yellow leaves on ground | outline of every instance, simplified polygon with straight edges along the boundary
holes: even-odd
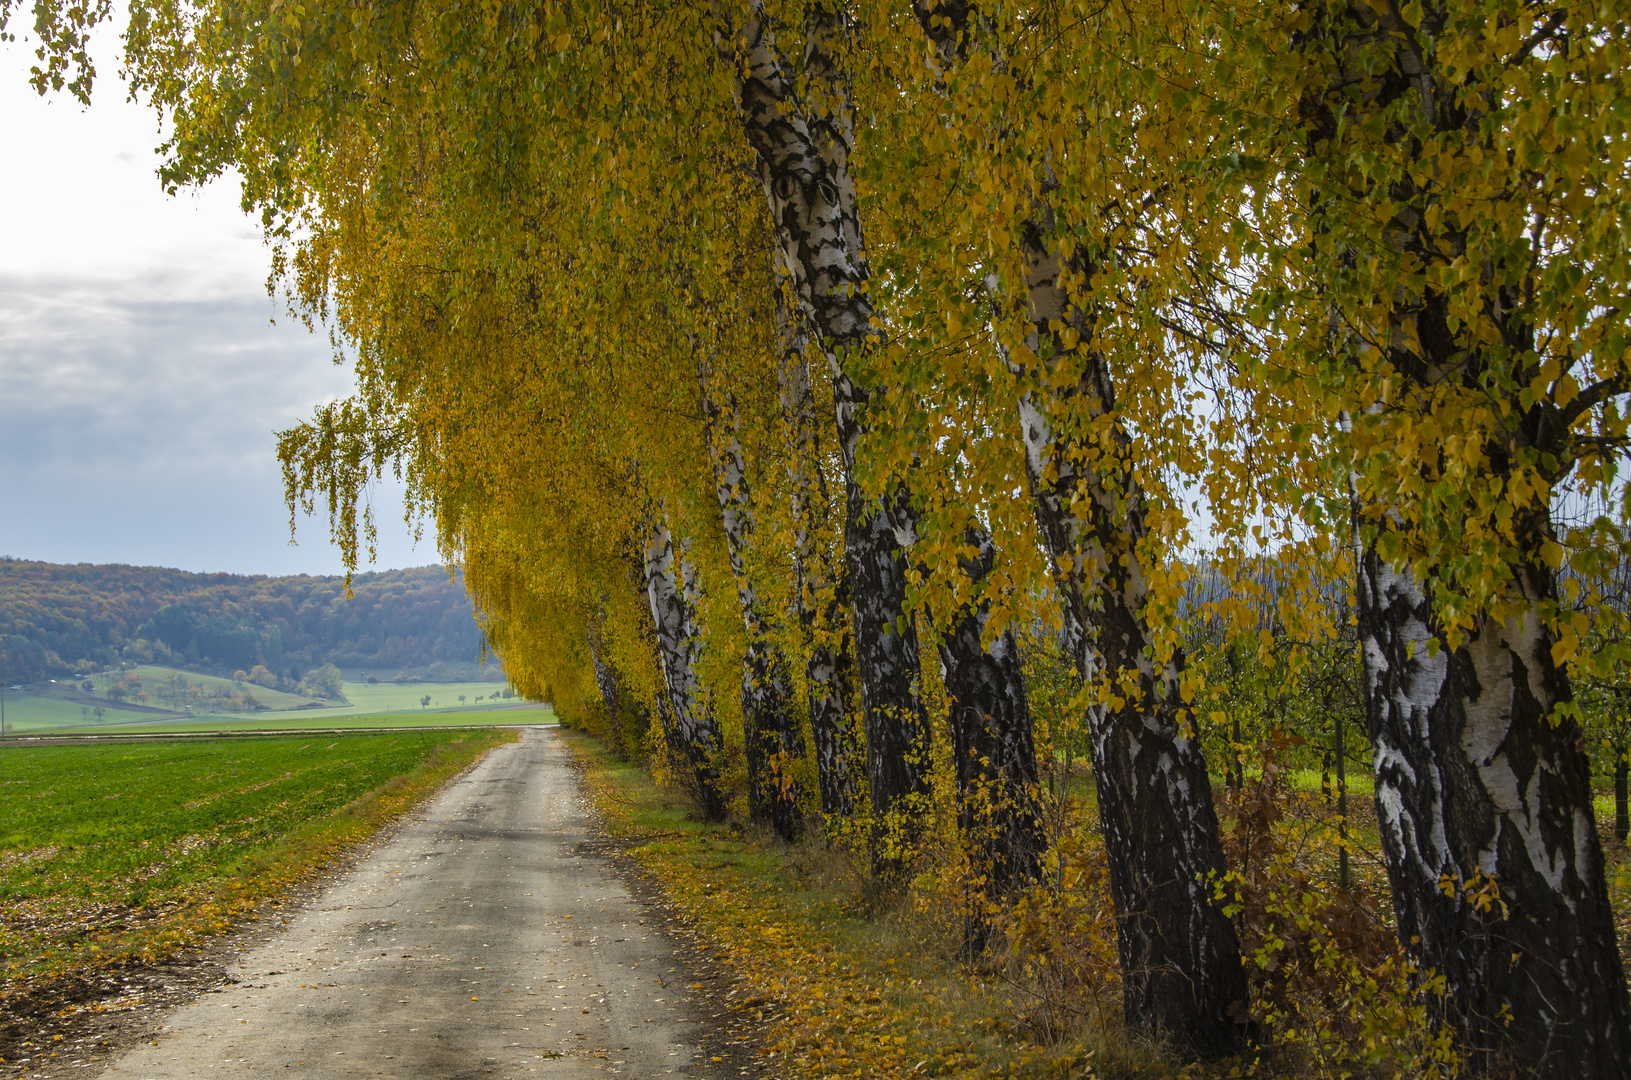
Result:
[[[823,859],[820,841],[801,853],[771,852],[725,828],[684,821],[669,799],[641,779],[637,769],[612,763],[589,739],[569,735],[576,753],[589,764],[587,775],[598,809],[613,833],[638,843],[630,853],[660,883],[688,922],[697,928],[738,980],[727,1001],[764,1023],[764,1050],[783,1074],[834,1079],[888,1076],[1091,1076],[1093,1070],[1078,1048],[1035,1046],[1003,1034],[1015,1004],[1010,990],[992,977],[961,972],[944,963],[906,928],[843,909],[842,891],[797,865],[801,859]]]

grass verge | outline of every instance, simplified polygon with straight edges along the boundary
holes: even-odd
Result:
[[[1068,966],[1050,976],[1039,965],[1028,972],[1009,961],[970,965],[958,961],[961,925],[942,898],[957,888],[951,874],[919,879],[906,902],[880,908],[870,898],[854,859],[816,839],[791,847],[729,825],[708,825],[686,815],[686,803],[579,731],[561,732],[584,765],[587,784],[602,819],[739,979],[730,1004],[761,1022],[769,1074],[786,1079],[890,1076],[1191,1078],[1221,1077],[1416,1076],[1436,1051],[1432,1031],[1403,982],[1377,981],[1392,951],[1345,957],[1345,965],[1305,970],[1283,988],[1284,1007],[1269,997],[1280,953],[1248,953],[1248,972],[1258,979],[1254,1006],[1265,1016],[1279,1007],[1272,1040],[1244,1058],[1184,1066],[1128,1036],[1120,1024],[1120,987],[1114,975],[1113,924],[1083,927],[1079,919],[1109,908],[1062,908],[1061,932],[1047,939],[1047,908],[1037,909],[1044,947],[1033,959],[1052,970],[1096,941],[1107,977],[1070,981]],[[1253,934],[1319,910],[1335,873],[1330,811],[1316,792],[1290,792],[1273,835],[1291,868],[1253,882],[1260,902],[1282,906],[1242,920]],[[1614,907],[1623,927],[1631,888],[1631,849],[1604,834]],[[1362,850],[1352,866],[1358,896],[1386,897],[1381,864]],[[1353,839],[1374,845],[1376,823],[1367,798],[1356,801]],[[1331,1000],[1321,996],[1331,986],[1350,976],[1358,981]],[[1238,846],[1237,822],[1228,821],[1229,843]],[[1052,1015],[1064,1021],[1050,1030],[1044,1022]]]
[[[599,743],[579,731],[561,732],[585,765],[585,778],[608,831],[630,843],[630,855],[663,883],[669,895],[741,979],[730,1004],[766,1023],[766,1053],[778,1076],[837,1078],[886,1076],[997,1077],[1137,1076],[1149,1080],[1178,1074],[1155,1050],[1106,1037],[1101,1044],[1070,1040],[1052,1045],[1033,1040],[1015,1020],[1029,1008],[1024,991],[993,972],[959,964],[955,958],[958,928],[938,924],[931,913],[896,909],[866,911],[864,887],[848,858],[815,840],[791,847],[726,826],[710,825],[688,818],[682,801],[658,788],[642,770],[614,759]]]
[[[38,1000],[104,967],[162,961],[276,902],[284,892],[425,799],[494,746],[515,739],[513,731],[464,731],[277,738],[0,748],[0,1014],[24,997]]]

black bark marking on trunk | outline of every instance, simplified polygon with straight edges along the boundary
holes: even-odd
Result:
[[[950,705],[949,717],[960,829],[974,853],[975,872],[984,876],[984,899],[997,904],[1035,882],[1046,841],[1036,800],[1038,777],[1031,714],[1025,692],[1021,660],[1013,634],[1005,629],[989,651],[981,643],[991,604],[983,598],[957,612],[950,631],[937,646]],[[995,553],[988,535],[973,530],[966,540],[976,553],[965,561],[964,573],[978,586],[992,570]],[[983,914],[975,913],[965,927],[964,953],[975,956],[988,948],[992,927]]]
[[[860,759],[862,750],[852,705],[855,699],[854,679],[853,638],[847,631],[843,631],[838,645],[819,644],[812,646],[806,668],[810,699],[812,734],[815,744],[823,814],[850,817],[856,810],[855,762]],[[826,627],[847,627],[846,595],[841,581],[825,611]],[[816,617],[814,606],[808,609],[811,620]]]
[[[860,675],[860,699],[865,728],[871,805],[875,814],[913,813],[914,799],[926,797],[929,791],[929,724],[921,696],[919,639],[914,618],[906,614],[905,560],[900,546],[883,513],[868,513],[873,507],[852,480],[847,483],[846,564],[856,635],[857,668]],[[903,502],[907,495],[897,490],[895,499]]]
[[[1477,1071],[1517,1068],[1524,1074],[1551,1077],[1622,1077],[1631,1053],[1625,985],[1592,810],[1589,765],[1577,725],[1549,718],[1553,705],[1569,694],[1565,676],[1550,661],[1551,638],[1532,616],[1511,631],[1491,623],[1453,652],[1437,631],[1427,594],[1413,579],[1379,560],[1373,547],[1362,552],[1358,599],[1366,666],[1366,704],[1375,757],[1376,805],[1401,938],[1415,963],[1444,977],[1447,988],[1437,1007]]]
[[[817,543],[829,526],[830,500],[807,353],[807,335],[803,313],[784,301],[776,306],[782,350],[778,389],[783,422],[792,448],[788,461],[788,476],[794,526],[794,608],[807,648],[805,675],[822,815],[851,816],[856,810],[856,765],[861,759],[860,736],[854,714],[854,662],[846,575],[842,555],[835,556],[827,543]]]
[[[626,760],[631,756],[622,723],[623,694],[617,674],[607,657],[601,632],[601,624],[598,618],[589,626],[588,645],[591,662],[601,699],[602,720],[608,741],[614,753]]]
[[[715,400],[705,375],[701,380],[703,409],[714,475],[715,490],[747,639],[743,665],[742,701],[744,752],[748,776],[750,818],[769,822],[783,841],[794,842],[801,832],[802,822],[798,807],[800,794],[792,766],[804,756],[804,745],[794,714],[794,700],[788,663],[775,637],[775,616],[760,603],[748,572],[747,557],[754,538],[754,521],[747,467],[737,432],[737,412],[734,399]]]
[[[677,547],[669,527],[659,511],[648,513],[648,533],[643,550],[645,585],[655,632],[668,708],[665,726],[670,748],[676,750],[688,773],[682,776],[707,820],[719,821],[725,818],[726,804],[719,768],[722,745],[718,725],[696,667],[703,645],[696,619],[696,602],[699,590],[695,570],[684,558],[683,544]]]

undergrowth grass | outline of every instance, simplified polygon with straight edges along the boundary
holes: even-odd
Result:
[[[254,910],[413,806],[494,746],[516,738],[513,732],[481,730],[0,748],[0,1001],[104,964],[158,961],[241,918],[255,918]]]
[[[1260,775],[1241,792],[1218,787],[1249,978],[1263,1040],[1242,1058],[1184,1066],[1123,1028],[1108,896],[1090,880],[1103,873],[1092,843],[1092,791],[1075,790],[1050,856],[1076,884],[1010,918],[1008,953],[973,965],[960,960],[956,852],[925,850],[924,873],[903,899],[881,904],[862,878],[859,860],[817,838],[791,847],[736,825],[708,825],[688,815],[683,794],[666,792],[641,769],[616,760],[584,732],[562,731],[586,767],[592,794],[609,830],[631,842],[631,854],[651,873],[741,980],[732,1003],[761,1019],[777,1077],[843,1078],[888,1076],[1197,1078],[1442,1077],[1456,1073],[1454,1055],[1427,1019],[1428,991],[1413,990],[1400,965],[1388,915],[1385,875],[1375,854],[1375,813],[1362,795],[1350,802],[1351,889],[1335,889],[1335,812],[1317,788],[1293,783],[1278,791]],[[1624,919],[1630,876],[1625,845],[1605,838],[1616,911]]]
[[[836,1078],[888,1076],[1031,1077],[1136,1076],[1152,1080],[1180,1073],[1155,1050],[1109,1034],[1100,1041],[1032,1042],[1014,1020],[1027,1007],[1024,991],[990,970],[958,963],[955,928],[940,926],[907,908],[877,909],[848,857],[815,839],[790,848],[728,826],[704,824],[687,816],[684,802],[652,784],[646,773],[616,759],[581,731],[561,733],[586,765],[591,792],[610,832],[633,842],[633,858],[662,881],[671,897],[717,947],[721,958],[742,978],[732,1005],[752,1011],[767,1024],[767,1052],[777,1058],[778,1075]]]

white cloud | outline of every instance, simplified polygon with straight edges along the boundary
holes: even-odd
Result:
[[[340,562],[319,522],[302,524],[299,548],[288,548],[274,433],[309,415],[315,405],[349,392],[350,372],[332,364],[326,341],[290,321],[269,322],[274,305],[266,298],[155,301],[129,298],[104,283],[0,278],[0,506],[0,553],[58,561],[117,561],[243,572],[336,572]],[[385,523],[381,565],[413,565],[435,560],[433,546],[413,547],[398,524],[402,496],[394,485],[384,485],[374,498]]]
[[[100,50],[101,80],[89,110],[65,97],[38,99],[26,85],[28,54],[21,42],[0,50],[0,115],[5,118],[7,168],[0,169],[0,554],[57,561],[127,562],[252,573],[335,572],[341,563],[321,523],[303,523],[298,547],[289,547],[273,433],[308,415],[316,404],[350,392],[350,372],[332,365],[327,341],[289,319],[264,291],[268,259],[256,225],[241,213],[230,177],[176,199],[164,195],[153,173],[159,136],[153,112],[121,98],[114,55]],[[380,566],[416,565],[436,560],[433,544],[413,545],[400,519],[401,491],[387,484],[374,497],[383,521]]]

